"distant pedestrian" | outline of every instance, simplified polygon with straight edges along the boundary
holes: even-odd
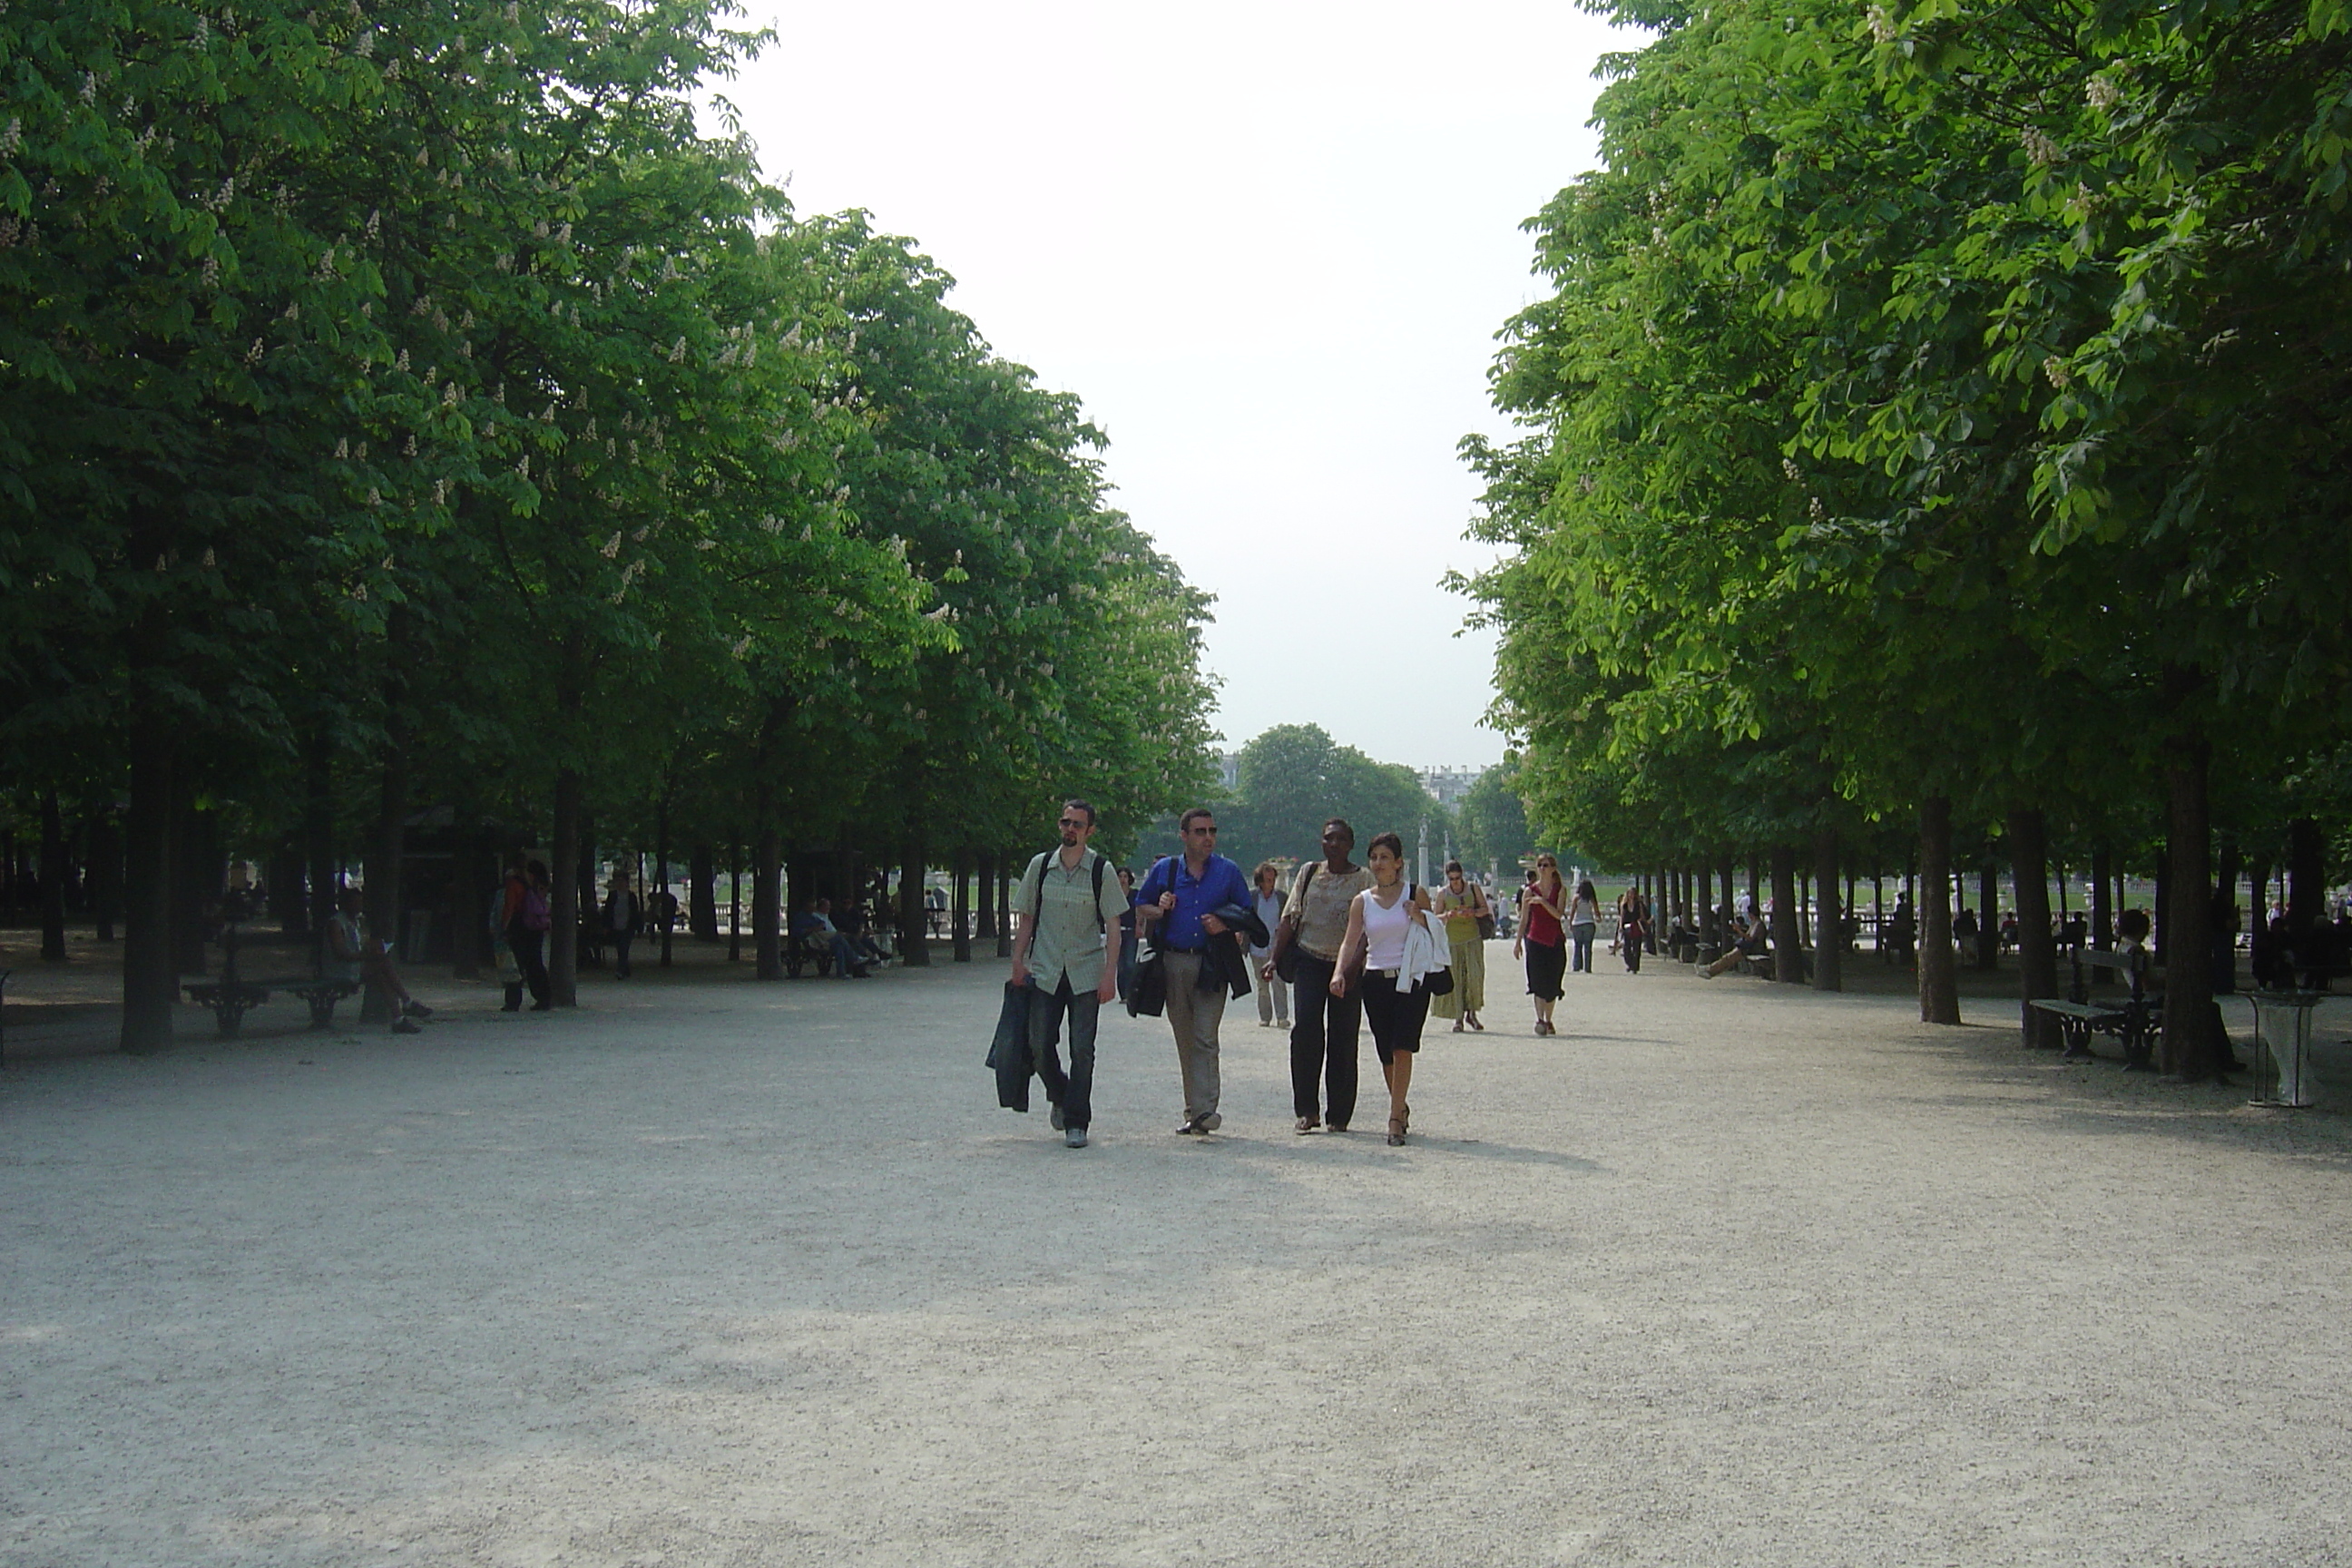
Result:
[[[1267,946],[1251,950],[1252,972],[1262,1027],[1290,1027],[1289,987],[1276,975],[1270,963],[1271,936]],[[1254,873],[1253,905],[1262,924],[1272,933],[1277,930],[1287,897],[1278,887],[1279,868],[1270,860],[1259,863]]]
[[[607,940],[615,952],[615,978],[625,980],[631,977],[630,946],[643,917],[637,898],[631,888],[631,875],[626,869],[616,868],[609,880],[607,896],[601,915]]]
[[[1121,866],[1118,872],[1118,879],[1125,906],[1119,919],[1119,952],[1117,975],[1118,998],[1123,1002],[1132,990],[1139,956],[1139,942],[1135,905],[1136,894],[1136,879],[1131,869]]]
[[[1454,1019],[1453,1032],[1485,1029],[1477,1013],[1485,1005],[1484,940],[1480,920],[1492,918],[1483,886],[1465,878],[1461,861],[1449,859],[1444,868],[1445,880],[1431,896],[1431,906],[1443,919],[1451,955],[1452,989],[1447,994],[1432,998],[1431,1010],[1435,1016]]]
[[[1571,972],[1592,973],[1593,949],[1600,916],[1596,889],[1590,878],[1580,879],[1567,916],[1571,942]]]
[[[1305,1135],[1327,1125],[1334,1133],[1348,1130],[1359,1093],[1361,1010],[1360,994],[1353,988],[1330,989],[1346,933],[1348,912],[1356,895],[1371,885],[1370,870],[1351,861],[1356,835],[1347,820],[1333,817],[1324,825],[1320,839],[1323,858],[1303,866],[1294,881],[1265,969],[1269,973],[1290,952],[1294,976],[1294,1022],[1289,1037],[1296,1131]]]
[[[551,881],[545,863],[533,858],[525,865],[509,868],[503,914],[508,944],[523,976],[523,985],[508,985],[505,1012],[520,1011],[522,990],[526,984],[533,999],[532,1012],[545,1012],[551,1008],[550,979],[544,958],[546,938],[551,924],[550,896]]]
[[[1524,960],[1528,994],[1534,999],[1535,1032],[1539,1037],[1557,1034],[1552,1019],[1554,1005],[1562,994],[1567,958],[1562,916],[1566,890],[1554,857],[1541,854],[1538,859],[1532,879],[1521,894],[1519,935],[1515,943],[1515,956]]]
[[[1176,1131],[1183,1136],[1213,1132],[1223,1123],[1220,1111],[1219,1032],[1227,997],[1220,954],[1213,952],[1213,943],[1233,944],[1234,921],[1250,917],[1248,883],[1237,864],[1215,852],[1218,832],[1213,812],[1196,806],[1180,818],[1181,854],[1160,860],[1144,878],[1137,906],[1143,930],[1162,954],[1166,986],[1165,1010],[1176,1043],[1184,1101],[1184,1119]],[[1246,962],[1236,949],[1231,955],[1236,964]]]
[[[1328,984],[1335,994],[1347,985],[1351,972],[1360,972],[1363,1006],[1391,1097],[1386,1142],[1392,1146],[1405,1142],[1411,1115],[1408,1094],[1423,1025],[1432,1001],[1423,973],[1409,963],[1412,934],[1417,927],[1436,939],[1444,934],[1431,926],[1429,895],[1405,882],[1402,839],[1392,832],[1374,837],[1367,856],[1374,884],[1357,895],[1350,904],[1339,971]],[[1444,942],[1435,939],[1425,951],[1443,952]]]
[[[1639,973],[1644,945],[1649,933],[1650,906],[1636,883],[1628,886],[1618,900],[1617,908],[1619,925],[1618,938],[1620,952],[1628,973]]]
[[[1100,854],[1087,847],[1096,826],[1096,811],[1088,802],[1074,799],[1064,802],[1057,821],[1061,847],[1038,853],[1024,871],[1013,904],[1024,916],[1012,955],[1011,983],[1028,987],[1028,1066],[1045,1083],[1054,1126],[1072,1149],[1087,1146],[1099,1007],[1117,996],[1118,951],[1108,939],[1127,906],[1125,897]],[[1070,1066],[1065,1074],[1055,1046],[1064,1019],[1067,1020]],[[1018,1104],[1026,1106],[1025,1071],[1018,1089]]]

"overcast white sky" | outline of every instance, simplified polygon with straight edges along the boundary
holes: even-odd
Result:
[[[1479,0],[1443,7],[1207,0],[1182,8],[1029,0],[926,0],[851,5],[746,0],[780,42],[726,92],[801,212],[866,208],[883,228],[912,237],[960,282],[953,300],[1003,355],[1080,396],[1108,436],[1115,500],[1219,601],[1209,641],[1228,748],[1278,722],[1315,722],[1379,758],[1420,765],[1493,763],[1504,739],[1479,722],[1491,696],[1491,638],[1455,636],[1467,605],[1437,586],[1445,569],[1479,566],[1486,552],[1462,538],[1477,488],[1454,452],[1464,433],[1501,428],[1485,394],[1496,329],[1537,292],[1521,222],[1594,159],[1589,119],[1598,57],[1629,42],[1570,5]]]

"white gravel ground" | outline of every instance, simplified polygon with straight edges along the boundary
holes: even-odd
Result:
[[[2183,1089],[2019,1052],[2007,1027],[1927,1030],[1900,995],[1823,997],[1677,969],[1573,978],[1558,1039],[1531,1038],[1518,997],[1497,997],[1486,1036],[1429,1034],[1409,1148],[1383,1146],[1370,1040],[1360,1133],[1301,1138],[1290,1131],[1285,1044],[1243,1003],[1228,1016],[1223,1133],[1179,1140],[1174,1053],[1161,1024],[1107,1018],[1093,1149],[1066,1151],[1038,1115],[1000,1112],[981,1062],[1002,970],[995,963],[763,987],[706,968],[592,988],[581,1014],[500,1018],[487,991],[441,987],[445,1011],[422,1038],[281,1033],[224,1045],[196,1033],[168,1057],[37,1056],[0,1071],[0,1564],[77,1564],[2317,1563],[2347,1560],[2352,1447],[2345,1430],[2352,1129],[2340,1113],[2252,1110],[2243,1089]]]

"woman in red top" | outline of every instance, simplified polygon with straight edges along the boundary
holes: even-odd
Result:
[[[1554,1005],[1562,994],[1567,955],[1562,919],[1566,890],[1554,856],[1542,855],[1538,858],[1536,879],[1522,891],[1515,955],[1525,960],[1528,994],[1533,997],[1536,1015],[1535,1032],[1538,1037],[1557,1034],[1551,1019]]]

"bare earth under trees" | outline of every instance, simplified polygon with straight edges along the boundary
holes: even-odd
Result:
[[[894,973],[868,984],[731,984],[705,964],[590,988],[578,1015],[499,1019],[478,989],[426,988],[445,1012],[420,1039],[271,1031],[225,1046],[195,1034],[162,1058],[69,1054],[70,1025],[18,1030],[1,1084],[4,1563],[1489,1563],[2323,1562],[2342,1539],[2352,1130],[2335,1108],[2285,1118],[2220,1089],[2168,1087],[2021,1050],[2006,1008],[1971,1003],[1982,1026],[1934,1029],[1873,962],[1841,997],[1657,966],[1572,983],[1556,1041],[1527,1037],[1497,946],[1494,1034],[1427,1038],[1411,1146],[1291,1133],[1279,1036],[1230,1027],[1224,1133],[1178,1140],[1172,1054],[1160,1024],[1107,1020],[1092,1150],[1065,1151],[1044,1122],[996,1111],[981,1061],[998,966]],[[2326,1028],[2325,1087],[2352,1084],[2340,1022]]]

